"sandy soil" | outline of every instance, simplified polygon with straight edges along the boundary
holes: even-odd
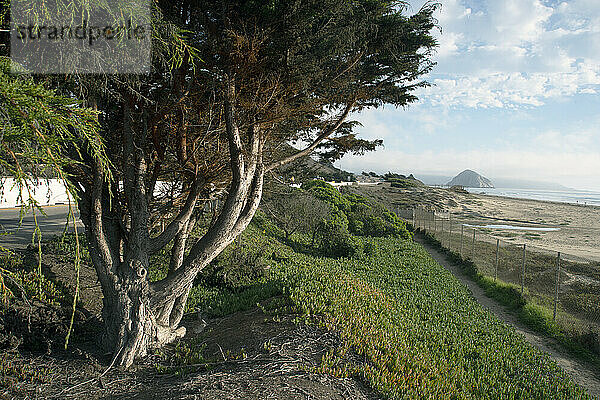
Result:
[[[600,262],[600,207],[502,197],[487,195],[455,192],[448,189],[423,187],[407,189],[392,188],[388,183],[376,186],[352,188],[372,197],[395,209],[422,207],[434,209],[438,212],[450,212],[455,217],[474,224],[501,224],[559,228],[558,231],[543,232],[537,231],[533,234],[529,231],[501,230],[494,232],[503,240],[515,243],[525,243],[529,246],[553,252],[559,251],[566,257],[570,255]]]
[[[550,251],[560,251],[566,255],[568,254],[584,258],[600,261],[600,207],[594,206],[584,206],[571,204],[518,199],[484,195],[475,195],[477,202],[469,205],[466,213],[508,221],[522,221],[539,224],[545,227],[555,227],[561,230],[548,232],[536,232],[535,238],[528,238],[522,234],[513,240]],[[451,212],[459,212],[463,211],[455,207]]]
[[[144,400],[193,399],[221,400],[228,399],[346,399],[373,400],[381,398],[357,378],[340,378],[317,373],[323,355],[341,345],[341,338],[334,332],[325,331],[314,326],[294,323],[295,314],[291,314],[283,298],[272,298],[249,310],[222,317],[203,320],[199,314],[188,314],[181,323],[189,332],[179,344],[189,343],[193,349],[203,345],[202,355],[206,361],[181,370],[176,359],[171,359],[178,344],[170,345],[140,360],[129,371],[110,367],[111,357],[96,345],[102,328],[97,318],[101,310],[101,294],[94,269],[83,263],[80,275],[81,299],[85,309],[79,307],[76,315],[74,332],[67,350],[63,347],[71,311],[69,307],[13,300],[10,312],[0,318],[0,399],[140,399]],[[73,293],[73,266],[63,256],[44,253],[42,267],[44,274],[65,288],[67,293]],[[24,253],[26,266],[33,269],[37,264],[35,249],[26,249]],[[363,361],[349,351],[347,358],[355,364]],[[164,370],[156,370],[159,364]]]
[[[282,315],[275,321],[274,315],[266,314],[259,308],[212,320],[207,323],[192,317],[182,322],[193,334],[185,338],[183,343],[191,341],[205,345],[206,364],[197,364],[186,370],[168,367],[160,374],[155,367],[157,363],[165,364],[158,355],[150,355],[139,361],[129,371],[109,367],[110,357],[74,347],[69,353],[57,349],[48,354],[9,354],[8,359],[13,365],[23,365],[43,371],[46,376],[43,383],[16,382],[3,388],[0,383],[0,399],[129,399],[152,400],[189,399],[223,400],[228,399],[273,399],[290,400],[301,399],[340,400],[348,399],[373,400],[381,398],[362,382],[353,378],[339,378],[313,372],[319,365],[321,358],[329,349],[338,347],[341,340],[335,333],[324,331],[308,325],[294,324],[292,315]],[[175,350],[172,345],[162,349],[162,354],[170,354]]]

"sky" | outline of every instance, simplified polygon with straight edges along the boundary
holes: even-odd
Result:
[[[438,64],[426,78],[433,86],[415,92],[420,100],[405,109],[388,106],[381,109],[367,110],[353,117],[364,125],[357,130],[361,136],[370,139],[383,138],[385,147],[360,157],[347,155],[335,165],[353,172],[370,171],[441,175],[453,176],[465,169],[472,169],[489,178],[506,178],[552,182],[579,189],[600,190],[600,0],[551,1],[547,0],[442,0],[442,8],[435,14],[441,28],[433,33],[440,43],[433,60]],[[424,0],[412,0],[409,13],[418,11]]]

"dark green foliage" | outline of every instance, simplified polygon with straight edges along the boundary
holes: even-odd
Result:
[[[58,306],[65,306],[72,301],[72,296],[69,296],[56,285],[54,281],[50,280],[43,275],[39,275],[38,271],[34,270],[32,265],[26,266],[23,255],[6,249],[0,250],[0,269],[3,275],[0,281],[0,295],[3,301],[1,306],[10,304],[12,297],[24,301],[31,301],[35,300],[49,305]],[[3,310],[0,307],[0,316]]]
[[[359,208],[364,207],[368,207],[370,204],[369,200],[363,196],[359,195],[355,193],[344,193],[344,198],[345,198],[350,202],[351,206],[351,210],[352,212],[356,212]]]
[[[256,243],[247,242],[242,235],[231,245],[229,250],[223,253],[212,262],[202,275],[203,281],[211,286],[216,286],[238,291],[261,279],[264,275],[267,267],[267,246]]]
[[[388,182],[391,182],[395,180],[403,180],[408,178],[404,175],[390,172],[388,172],[383,175],[384,180]]]
[[[276,224],[271,221],[265,213],[260,210],[255,213],[252,221],[254,226],[258,227],[258,229],[262,230],[264,234],[275,237],[282,236],[281,231]]]
[[[344,214],[337,210],[332,213],[334,215],[324,223],[322,228],[319,232],[317,242],[318,250],[324,255],[332,257],[349,257],[360,251],[360,247],[353,237],[349,234],[348,227],[348,222]]]
[[[221,316],[230,314],[237,311],[249,309],[261,301],[282,294],[282,283],[272,278],[270,272],[274,264],[292,257],[293,253],[290,248],[280,245],[274,238],[283,238],[282,233],[272,221],[268,219],[264,213],[258,211],[250,227],[197,277],[195,286],[190,293],[186,307],[187,311],[201,310],[211,316]]]
[[[336,208],[344,213],[349,212],[351,206],[350,201],[333,186],[321,180],[313,180],[303,184],[301,188],[309,192],[314,196],[329,203]]]
[[[305,183],[302,187],[317,198],[329,202],[333,208],[332,213],[319,232],[319,247],[324,255],[337,256],[350,256],[361,250],[352,239],[350,234],[360,236],[382,237],[396,235],[404,239],[410,239],[411,235],[406,228],[405,223],[393,213],[389,212],[385,207],[378,203],[373,202],[364,197],[354,193],[343,193],[327,183],[319,180],[315,180]]]
[[[399,180],[391,181],[391,186],[395,188],[409,188],[421,186],[416,182],[411,180],[407,180],[406,179],[402,180]]]
[[[43,251],[51,254],[55,254],[67,257],[69,261],[74,262],[77,249],[77,239],[73,233],[66,233],[63,235],[54,237],[43,243]],[[88,262],[90,261],[90,257],[87,245],[87,239],[83,236],[78,237],[79,243],[79,249],[81,260]]]
[[[349,223],[347,215],[350,211],[351,205],[350,201],[336,189],[324,181],[314,180],[303,184],[302,188],[318,199],[326,202],[331,205],[331,210],[328,217],[323,221],[314,238],[313,243],[319,250],[324,255],[335,257],[346,257],[351,256],[359,250],[350,235],[349,228]]]
[[[386,182],[390,182],[392,187],[399,188],[409,188],[423,186],[425,185],[422,182],[418,180],[411,174],[407,177],[407,176],[395,173],[388,172],[382,176]]]
[[[365,236],[380,237],[393,235],[397,235],[408,240],[411,236],[406,227],[404,221],[397,217],[396,214],[390,212],[380,204],[373,203],[366,205],[367,199],[363,197],[352,205],[348,218],[349,218],[350,230],[352,234]],[[356,227],[354,231],[352,227]]]
[[[6,304],[10,303],[13,296],[18,299],[29,301],[36,300],[46,304],[56,306],[63,305],[67,305],[67,297],[64,292],[58,289],[54,282],[48,279],[43,276],[39,276],[36,271],[28,271],[21,269],[4,276],[5,303]],[[3,313],[0,310],[0,315]]]
[[[341,172],[337,172],[329,174],[321,174],[322,178],[327,181],[342,182],[352,182],[356,181],[356,179],[354,175],[343,171]]]
[[[527,304],[520,292],[520,288],[515,285],[495,281],[491,278],[479,275],[478,278],[479,283],[485,291],[487,296],[494,299],[514,311],[522,309]]]

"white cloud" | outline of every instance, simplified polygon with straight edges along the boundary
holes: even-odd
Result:
[[[453,55],[458,54],[459,50],[458,45],[464,39],[464,35],[462,33],[448,32],[450,33],[441,36],[438,40],[439,46],[436,51],[437,56],[442,57],[447,57]]]
[[[480,35],[480,39],[499,45],[507,45],[505,46],[518,45],[537,40],[544,32],[543,25],[553,13],[552,8],[544,6],[539,0],[505,0],[501,1],[493,0],[488,0],[483,2],[486,9],[485,17],[481,18]]]
[[[575,152],[582,152],[584,153],[595,146],[594,140],[598,136],[596,132],[588,131],[580,131],[576,133],[564,133],[556,131],[548,131],[536,135],[533,139],[533,143],[537,149],[543,149],[544,151]]]
[[[440,110],[433,112],[428,108],[421,107],[418,103],[406,110],[401,110],[394,107],[386,107],[378,109],[367,109],[349,117],[358,121],[364,126],[358,129],[362,137],[370,140],[379,139],[383,139],[385,145],[393,145],[397,143],[404,145],[413,141],[414,132],[406,127],[418,125],[419,129],[419,134],[434,135],[440,131],[449,128],[448,114],[448,110]],[[453,115],[454,124],[460,121],[460,116]],[[402,115],[402,120],[398,119],[398,115]]]
[[[438,64],[431,78],[436,85],[419,93],[424,100],[436,104],[477,108],[533,106],[543,105],[548,99],[568,97],[581,93],[592,93],[600,89],[600,0],[574,0],[549,7],[540,0],[449,0],[444,3],[438,17],[443,32],[439,37],[440,47],[435,58]]]
[[[422,99],[434,105],[451,106],[462,106],[476,108],[529,106],[538,106],[543,105],[546,99],[566,97],[580,93],[591,94],[596,93],[596,86],[600,85],[600,67],[588,65],[580,65],[576,71],[567,73],[501,73],[491,74],[485,77],[454,76],[446,78],[436,78],[431,82],[435,85],[421,91],[419,95]]]

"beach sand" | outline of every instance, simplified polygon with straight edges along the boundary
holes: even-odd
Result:
[[[477,225],[494,224],[560,228],[556,231],[493,230],[493,236],[512,243],[526,244],[530,247],[552,252],[560,251],[565,257],[574,256],[593,261],[600,261],[600,207],[512,198],[480,194],[462,193],[443,188],[418,187],[405,189],[394,188],[385,183],[380,185],[354,187],[350,189],[382,202],[391,209],[409,209],[415,207],[422,207],[443,213],[450,212],[453,218]]]

